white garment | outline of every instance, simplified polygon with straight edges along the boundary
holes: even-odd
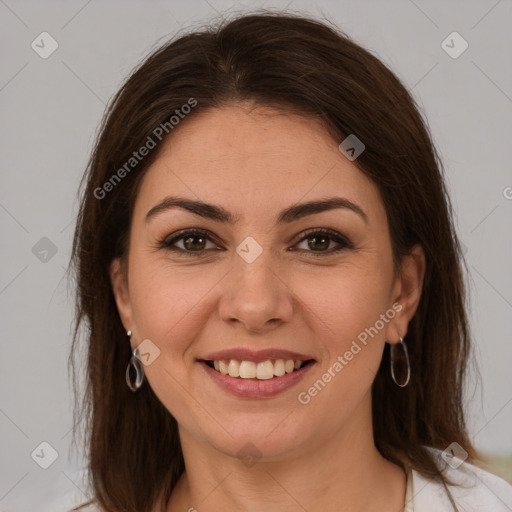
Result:
[[[441,450],[429,448],[436,458],[440,468],[444,468],[443,472],[452,482],[461,484],[461,486],[449,485],[448,489],[459,512],[512,512],[512,486],[501,478],[475,466],[464,462],[456,468],[451,467],[441,457]],[[412,478],[408,479],[408,487],[409,495],[406,494],[406,504],[412,498],[409,508],[405,508],[404,512],[455,512],[444,486],[440,483],[429,480],[413,469]]]
[[[451,467],[442,459],[440,449],[429,448],[436,458],[439,467],[443,469],[444,474],[454,482],[459,482],[463,486],[447,486],[450,492],[459,512],[512,512],[512,486],[501,478],[468,463],[463,463],[455,469]],[[427,479],[415,470],[408,473],[404,512],[454,512],[445,488],[441,483]],[[55,502],[50,509],[55,512],[69,512],[72,507],[84,502],[84,494],[73,492]],[[98,512],[97,507],[90,506],[82,510],[86,512]]]

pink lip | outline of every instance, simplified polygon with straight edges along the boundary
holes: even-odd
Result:
[[[220,387],[236,396],[244,398],[267,398],[272,397],[287,390],[299,382],[314,364],[308,364],[304,367],[294,372],[267,380],[248,379],[236,378],[224,375],[207,365],[205,361],[198,361],[200,365],[206,372]],[[271,359],[273,357],[267,357],[262,360]],[[255,360],[249,358],[245,360]],[[223,353],[219,352],[216,356]],[[288,358],[293,360],[293,357]]]
[[[240,348],[235,348],[233,349],[227,349],[215,352],[199,359],[214,361],[217,360],[229,360],[234,359],[240,361],[244,360],[256,362],[260,362],[268,360],[282,359],[287,360],[299,360],[304,361],[314,359],[310,356],[290,351],[278,349],[266,349],[255,351],[250,349]]]

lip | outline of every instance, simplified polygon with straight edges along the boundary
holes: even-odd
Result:
[[[229,360],[233,359],[241,361],[252,361],[256,363],[268,360],[282,359],[287,360],[299,360],[303,361],[310,360],[315,360],[312,356],[286,350],[276,349],[271,349],[253,350],[245,348],[234,348],[232,349],[226,349],[212,353],[204,357],[197,358],[201,360],[208,360],[212,361],[219,360]]]
[[[199,365],[216,384],[226,391],[238,397],[258,399],[273,397],[291,388],[301,381],[304,377],[315,364],[313,358],[307,358],[312,360],[312,363],[308,364],[300,369],[285,375],[266,380],[234,378],[228,375],[224,375],[207,365],[205,360],[198,360]],[[264,360],[273,358],[267,356]],[[215,356],[222,353],[218,352]],[[228,352],[232,354],[233,350]],[[278,351],[282,354],[284,351]],[[233,356],[232,359],[238,359]],[[293,357],[288,358],[293,360]]]

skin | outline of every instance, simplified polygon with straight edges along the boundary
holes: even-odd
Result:
[[[127,264],[115,259],[111,266],[111,280],[120,317],[126,330],[132,330],[132,349],[149,337],[161,353],[145,370],[147,382],[178,423],[186,469],[167,505],[167,512],[192,510],[205,511],[232,510],[275,512],[280,510],[399,512],[404,506],[406,475],[400,467],[383,458],[374,446],[371,417],[371,386],[380,363],[385,342],[396,343],[404,336],[420,300],[425,266],[423,251],[417,246],[403,259],[400,271],[394,272],[390,237],[384,205],[375,184],[339,151],[338,144],[317,121],[239,102],[189,117],[176,128],[143,179],[134,207]],[[282,348],[309,355],[317,361],[300,383],[275,397],[260,399],[237,398],[217,386],[196,360],[212,352],[233,347]],[[403,307],[306,406],[298,402],[298,393],[305,391],[349,348],[356,337],[396,303]],[[145,222],[146,213],[169,194],[220,205],[240,218],[232,225],[204,218],[180,208],[167,209]],[[345,197],[366,212],[367,221],[348,208],[332,209],[277,226],[274,221],[280,211],[292,205],[333,196]],[[211,241],[194,238],[195,247],[176,240],[174,246],[193,253],[190,257],[157,245],[160,241],[185,228],[203,228],[212,234]],[[350,239],[354,247],[331,252],[341,245],[331,238],[327,248],[302,234],[309,228],[329,228]],[[260,257],[248,264],[235,250],[250,235],[263,248]],[[260,459],[248,466],[240,453],[253,452]]]

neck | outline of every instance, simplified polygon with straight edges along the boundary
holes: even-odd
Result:
[[[351,424],[328,439],[316,439],[298,455],[278,460],[261,459],[250,463],[220,452],[209,445],[199,443],[185,432],[180,432],[186,470],[174,490],[166,512],[236,510],[247,512],[265,511],[276,512],[288,509],[329,512],[370,512],[401,511],[404,505],[406,477],[402,469],[381,456],[374,444],[371,421],[360,422],[355,417]],[[364,412],[371,415],[371,406]]]

